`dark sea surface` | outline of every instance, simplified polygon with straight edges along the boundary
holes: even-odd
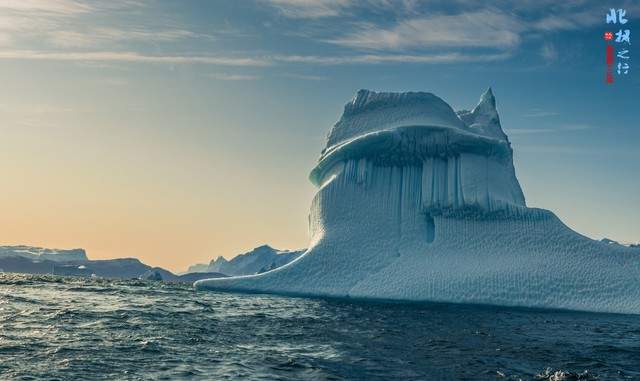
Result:
[[[271,380],[328,379],[379,380],[640,380],[640,316],[533,310],[438,304],[396,304],[201,292],[196,292],[188,285],[176,285],[151,282],[67,278],[31,275],[0,274],[0,380],[69,380],[242,379]]]

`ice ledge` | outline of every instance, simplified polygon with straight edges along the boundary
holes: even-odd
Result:
[[[337,162],[368,157],[389,165],[396,165],[417,164],[430,157],[448,157],[465,153],[472,153],[484,156],[490,156],[503,163],[510,164],[512,156],[512,151],[509,141],[478,135],[467,131],[440,125],[408,125],[367,133],[342,142],[324,151],[318,163],[310,173],[309,178],[314,185],[319,186],[328,170]]]

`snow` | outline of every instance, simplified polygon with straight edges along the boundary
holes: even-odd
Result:
[[[488,90],[473,111],[454,112],[444,101],[430,93],[378,93],[362,90],[346,106],[342,117],[329,133],[327,145],[309,178],[319,187],[310,209],[311,246],[304,254],[288,264],[264,274],[196,281],[196,288],[202,289],[375,299],[454,302],[628,313],[640,313],[640,289],[636,285],[640,274],[640,257],[637,249],[595,241],[576,233],[566,226],[550,211],[526,207],[524,196],[516,177],[511,146],[501,127],[493,94]]]

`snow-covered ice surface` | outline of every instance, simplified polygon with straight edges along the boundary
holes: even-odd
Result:
[[[343,115],[329,133],[327,144],[309,178],[319,187],[310,209],[311,244],[306,253],[283,267],[258,275],[197,281],[196,289],[260,292],[300,295],[487,304],[626,313],[640,313],[640,250],[594,241],[571,230],[550,211],[526,207],[524,196],[515,174],[510,144],[501,127],[494,96],[489,88],[472,111],[454,111],[445,101],[430,93],[379,93],[362,90],[345,107]]]

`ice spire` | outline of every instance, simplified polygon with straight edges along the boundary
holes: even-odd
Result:
[[[460,119],[467,124],[467,126],[476,132],[481,134],[487,136],[503,140],[507,140],[507,136],[503,131],[501,127],[498,113],[496,107],[496,100],[490,86],[482,95],[476,107],[471,111],[462,110],[457,113]]]
[[[488,87],[486,91],[483,93],[477,106],[476,105],[476,109],[481,108],[484,110],[490,110],[497,113],[496,108],[496,104],[494,95],[491,87]]]

